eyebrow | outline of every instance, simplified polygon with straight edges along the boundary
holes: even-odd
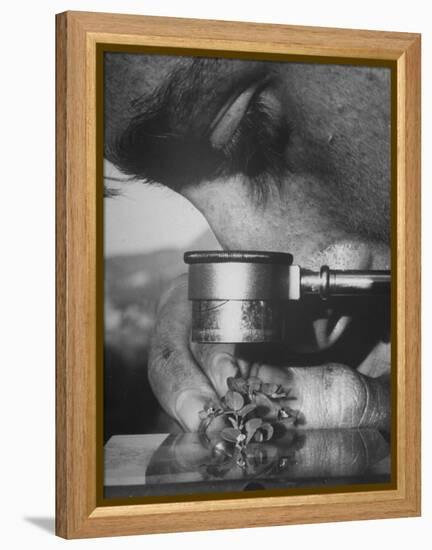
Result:
[[[242,173],[250,179],[251,189],[262,193],[270,174],[275,178],[282,169],[284,148],[288,137],[288,128],[285,120],[275,121],[259,98],[251,102],[250,107],[239,126],[235,147],[217,149],[209,142],[208,133],[211,122],[220,107],[235,91],[266,77],[270,72],[268,64],[261,64],[232,78],[232,84],[221,88],[215,102],[215,87],[220,74],[231,60],[206,59],[194,59],[189,65],[180,67],[172,71],[161,86],[152,93],[131,102],[132,116],[127,126],[112,144],[106,148],[106,157],[111,161],[126,175],[150,183],[160,183],[180,193],[186,187],[219,177]]]

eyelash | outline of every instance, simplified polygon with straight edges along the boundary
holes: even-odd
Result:
[[[108,156],[121,171],[132,179],[140,179],[150,183],[160,183],[179,192],[190,185],[198,185],[203,181],[210,181],[220,177],[242,175],[256,201],[265,200],[270,190],[279,187],[287,168],[284,157],[286,147],[289,142],[290,129],[278,98],[277,82],[268,80],[256,92],[250,101],[243,118],[226,145],[216,150],[209,141],[203,138],[202,134],[194,134],[182,118],[182,112],[178,113],[172,110],[173,98],[168,94],[161,95],[156,107],[150,110],[144,106],[139,107],[140,112],[133,117],[127,127],[116,139],[114,143],[108,144]]]
[[[247,177],[247,181],[256,199],[261,202],[266,199],[269,192],[272,188],[279,188],[282,176],[286,168],[284,157],[284,151],[289,142],[290,130],[287,120],[283,113],[275,113],[270,110],[263,97],[267,87],[258,91],[251,100],[243,119],[227,144],[223,147],[222,152],[225,166],[223,170],[226,174],[241,173]]]

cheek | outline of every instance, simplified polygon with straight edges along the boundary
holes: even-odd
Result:
[[[318,250],[323,249],[340,236],[334,227],[334,223],[324,216],[319,206],[319,201],[312,192],[307,192],[306,188],[319,187],[319,183],[302,177],[292,178],[279,190],[273,185],[268,187],[266,197],[255,201],[248,184],[244,179],[237,177],[202,184],[197,187],[187,189],[184,194],[204,215],[222,247],[230,250],[239,249],[280,251],[292,253],[297,261],[307,265],[311,256]]]
[[[241,176],[224,179],[219,179],[210,183],[204,183],[197,187],[188,189],[184,194],[202,213],[208,222],[220,243],[225,249],[270,249],[279,250],[284,249],[285,231],[288,219],[288,213],[286,208],[272,196],[276,191],[270,191],[266,201],[253,200],[248,184]]]
[[[203,214],[223,248],[230,249],[263,249],[277,245],[274,241],[277,234],[276,226],[282,226],[273,219],[272,223],[268,223],[266,212],[268,208],[253,205],[243,181],[239,178],[230,178],[226,180],[219,180],[215,182],[202,184],[198,187],[186,190],[184,194]]]
[[[323,183],[308,176],[298,176],[287,180],[280,191],[271,185],[265,201],[253,200],[248,182],[239,177],[218,180],[188,189],[183,194],[202,212],[222,247],[229,250],[263,250],[287,252],[292,254],[296,263],[306,268],[317,269],[326,263],[336,269],[389,269],[389,251],[388,246],[373,240],[365,240],[361,235],[346,231],[342,224],[338,224],[336,216],[329,216],[323,205]]]

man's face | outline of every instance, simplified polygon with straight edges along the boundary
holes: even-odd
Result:
[[[111,54],[106,63],[108,78],[112,83],[107,107],[110,111],[107,139],[109,149],[133,118],[141,120],[141,126],[135,125],[133,138],[142,162],[139,167],[142,176],[158,180],[181,192],[203,213],[223,247],[229,249],[255,249],[288,251],[294,254],[295,261],[306,268],[323,264],[356,269],[389,268],[390,154],[390,74],[388,69],[346,66],[180,58],[152,58],[148,56]],[[135,109],[131,112],[116,92],[121,85],[128,100],[137,99]],[[139,151],[139,131],[148,134]],[[172,141],[168,146],[161,147],[160,134],[165,142]],[[117,65],[123,67],[121,77],[115,70]],[[273,164],[277,164],[277,173],[272,173]],[[149,135],[156,135],[152,143]]]
[[[106,155],[127,173],[165,184],[187,197],[204,215],[222,246],[227,249],[271,250],[292,252],[295,263],[307,268],[318,268],[324,264],[341,269],[390,269],[390,73],[389,69],[347,66],[180,58],[153,58],[149,56],[109,54],[106,61],[107,89],[106,104],[110,119],[106,132]],[[125,98],[135,100],[132,111],[125,109]]]

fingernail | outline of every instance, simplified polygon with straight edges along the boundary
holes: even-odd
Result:
[[[178,395],[175,401],[175,413],[179,422],[186,431],[197,432],[200,424],[199,412],[206,409],[212,400],[210,396],[207,396],[198,390],[185,390]]]
[[[239,368],[239,371],[242,377],[246,379],[248,376],[250,369],[250,363],[243,359],[237,359],[237,363]]]
[[[237,364],[232,356],[229,354],[222,353],[224,354],[218,354],[214,362],[212,372],[216,389],[219,395],[224,395],[228,391],[227,380],[230,377],[237,377],[239,370]]]

